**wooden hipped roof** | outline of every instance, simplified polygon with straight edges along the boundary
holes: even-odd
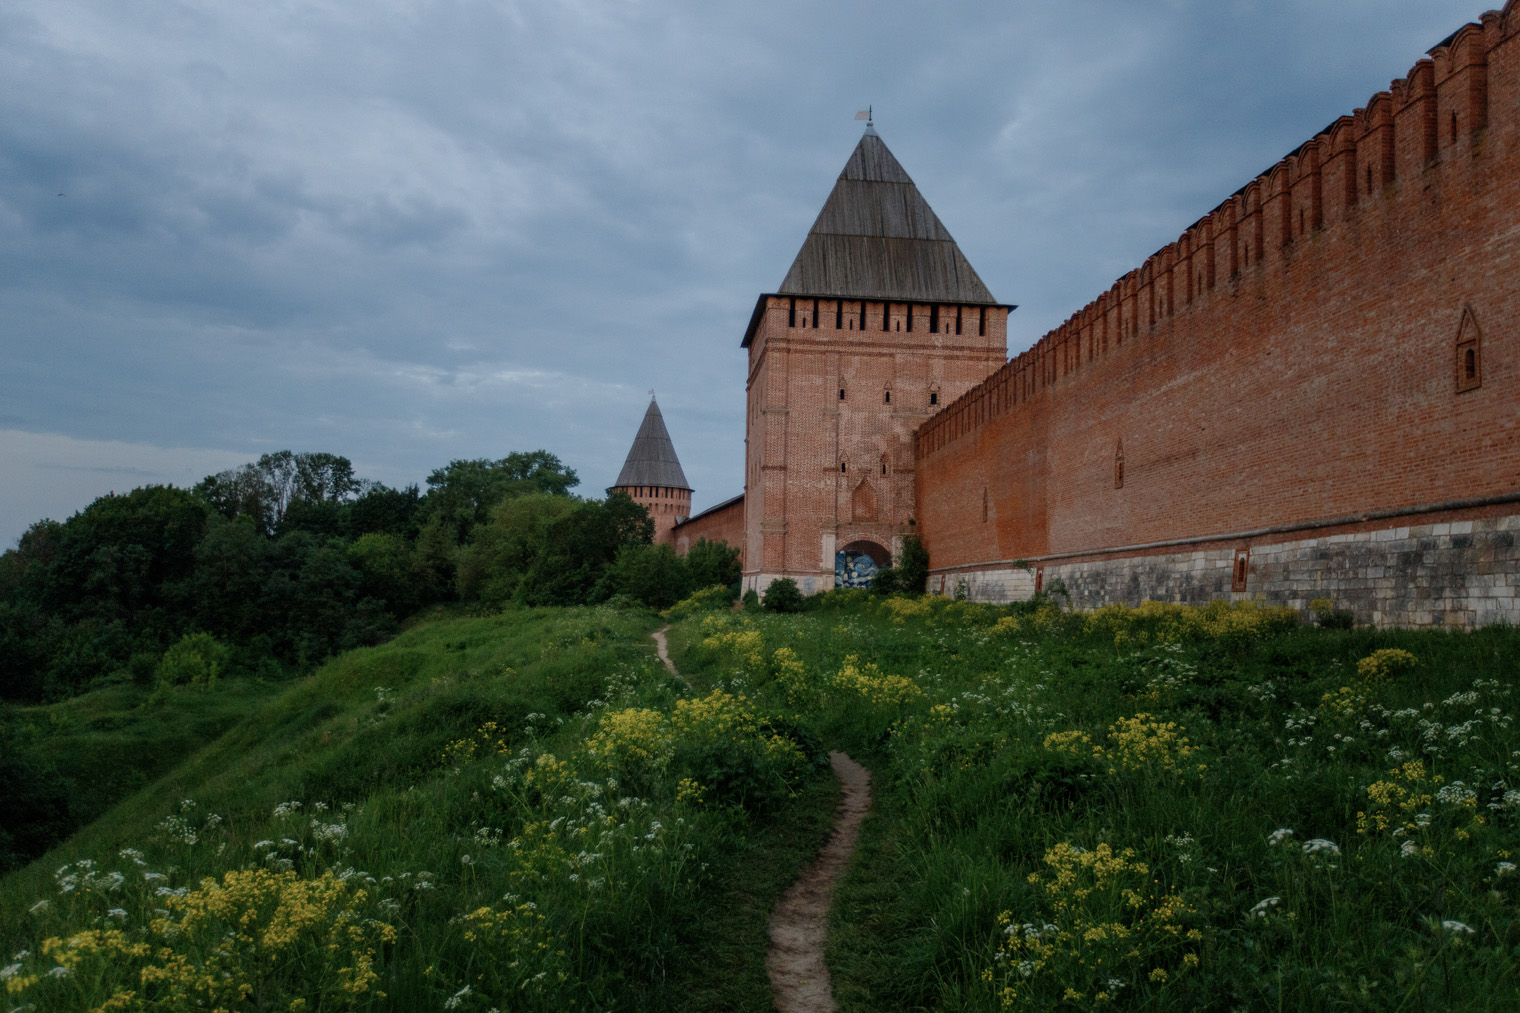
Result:
[[[868,126],[838,179],[776,295],[912,302],[999,305],[913,182],[873,128]],[[750,344],[766,296],[762,295],[743,344]]]
[[[657,404],[652,398],[621,471],[613,488],[651,486],[690,490]]]

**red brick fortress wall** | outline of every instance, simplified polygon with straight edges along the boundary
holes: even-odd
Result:
[[[703,537],[710,542],[725,542],[731,547],[739,549],[741,567],[743,563],[744,533],[744,497],[741,495],[710,508],[677,524],[673,529],[672,536],[677,554],[683,556]]]
[[[1512,533],[1520,524],[1520,97],[1520,2],[1464,28],[1352,116],[1344,116],[1227,200],[1058,328],[922,426],[917,437],[917,514],[933,567],[932,588],[962,582],[987,598],[1032,591],[1037,571],[1012,566],[1020,559],[1065,582],[1082,604],[1151,597],[1197,600],[1239,592],[1294,603],[1329,596],[1373,621],[1469,623],[1516,613],[1520,566]]]

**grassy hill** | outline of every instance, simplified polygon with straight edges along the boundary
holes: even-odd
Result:
[[[0,907],[13,1001],[38,1008],[408,1008],[769,1009],[763,962],[765,913],[826,832],[833,785],[819,773],[817,746],[798,730],[788,739],[734,700],[694,695],[653,659],[653,616],[602,609],[546,609],[426,623],[381,647],[348,652],[299,683],[260,700],[250,687],[223,686],[209,692],[249,706],[230,729],[86,828],[55,853],[4,879]],[[588,746],[610,712],[681,716],[686,743],[653,768],[638,752],[660,738],[637,722]],[[192,719],[208,702],[188,691],[136,724],[154,723],[171,740],[176,716]],[[99,748],[89,737],[70,733],[48,748]],[[104,704],[86,699],[68,705],[80,715]]]
[[[770,1009],[763,963],[766,912],[825,837],[837,794],[822,766],[824,748],[843,748],[872,769],[876,804],[836,903],[828,953],[843,1009],[1511,1009],[1519,1005],[1520,730],[1513,726],[1520,637],[1506,628],[1458,634],[1300,628],[1296,615],[1258,608],[1148,606],[1075,615],[1043,603],[1005,608],[834,592],[800,616],[691,610],[670,631],[681,680],[658,665],[648,635],[660,621],[638,610],[544,609],[425,622],[385,646],[346,653],[298,684],[185,690],[158,704],[105,694],[23,714],[58,765],[100,774],[99,808],[117,790],[122,800],[48,857],[0,880],[0,969],[11,1006],[50,1009]]]

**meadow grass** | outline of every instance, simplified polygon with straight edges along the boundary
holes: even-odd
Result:
[[[347,653],[248,712],[234,727],[38,862],[5,878],[0,898],[7,1009],[764,1009],[770,1002],[763,969],[765,913],[826,834],[831,785],[818,744],[806,731],[727,693],[693,694],[655,662],[648,636],[654,617],[604,608],[524,611],[420,624],[385,646]]]
[[[855,862],[837,894],[828,952],[841,1009],[1203,1008],[1208,1009],[1514,1009],[1519,1003],[1520,732],[1512,724],[1520,637],[1506,628],[1459,634],[1301,628],[1294,614],[1250,607],[1108,609],[1096,614],[842,594],[802,617],[728,613],[685,621],[671,634],[678,661],[691,677],[798,709],[830,744],[845,748],[872,769],[876,800]]]
[[[157,777],[40,861],[0,881],[0,978],[7,1010],[154,1009],[767,1010],[766,914],[826,838],[839,793],[825,766],[825,748],[843,748],[872,769],[874,806],[833,911],[828,956],[841,1009],[1514,1009],[1519,1003],[1520,732],[1512,722],[1520,638],[1507,628],[1457,634],[1302,628],[1294,615],[1266,608],[1149,606],[1078,615],[1047,605],[1006,607],[840,593],[795,616],[678,609],[669,640],[685,681],[672,678],[652,656],[653,615],[605,608],[519,610],[492,617],[435,617],[381,647],[346,653],[294,686],[226,686],[152,702],[108,690],[49,724],[59,760],[131,784],[103,758],[64,755],[141,738]]]

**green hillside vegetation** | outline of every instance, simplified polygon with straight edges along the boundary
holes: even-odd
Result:
[[[298,685],[283,687],[214,742],[80,832],[59,851],[5,879],[0,898],[9,998],[40,1010],[228,1008],[766,1009],[770,1002],[763,961],[766,912],[826,835],[835,791],[817,741],[796,723],[727,694],[692,692],[654,661],[648,612],[584,609],[513,610],[496,617],[431,621],[380,647],[347,652]],[[164,706],[196,705],[203,694],[183,690]],[[244,690],[225,684],[212,691],[247,702]]]
[[[703,592],[668,612],[679,679],[657,665],[648,636],[662,620],[637,607],[510,608],[495,616],[434,618],[382,645],[344,653],[301,682],[172,687],[135,717],[107,690],[19,714],[55,764],[94,714],[114,714],[151,740],[151,717],[190,704],[208,738],[219,730],[207,696],[241,700],[243,718],[40,861],[7,876],[0,891],[4,981],[12,1005],[52,1009],[770,1009],[764,966],[766,913],[825,838],[837,798],[824,750],[840,747],[872,769],[874,801],[854,864],[836,894],[828,954],[841,1009],[1509,1009],[1519,1004],[1520,733],[1512,725],[1520,638],[1509,628],[1447,634],[1304,627],[1296,613],[1254,605],[1114,607],[1080,615],[1043,600],[1003,607],[850,591],[812,597],[800,613],[729,610],[727,592]]]
[[[500,460],[456,461],[429,474],[426,493],[360,481],[342,456],[286,452],[205,479],[192,490],[152,486],[100,498],[65,522],[39,521],[0,560],[0,744],[0,769],[13,789],[0,802],[0,872],[37,855],[225,729],[257,699],[344,649],[383,643],[423,609],[491,610],[520,605],[584,605],[608,600],[663,609],[702,585],[738,583],[737,550],[701,540],[684,559],[651,542],[652,525],[645,511],[620,492],[598,500],[573,496],[577,475],[545,451],[512,453]],[[229,687],[198,700],[181,696],[169,730],[154,727],[166,688],[210,689],[214,684]],[[3,704],[57,703],[89,700],[19,721]],[[48,733],[37,750],[39,719]]]
[[[874,802],[852,870],[836,896],[828,955],[841,1010],[1118,1008],[1193,1009],[1509,1009],[1520,1005],[1520,874],[1520,731],[1514,727],[1520,639],[1507,627],[1452,634],[1301,627],[1297,613],[1249,605],[1115,607],[1078,615],[1041,601],[1004,607],[830,591],[801,615],[715,614],[681,623],[673,634],[684,673],[797,709],[831,748],[842,748],[872,769]]]

